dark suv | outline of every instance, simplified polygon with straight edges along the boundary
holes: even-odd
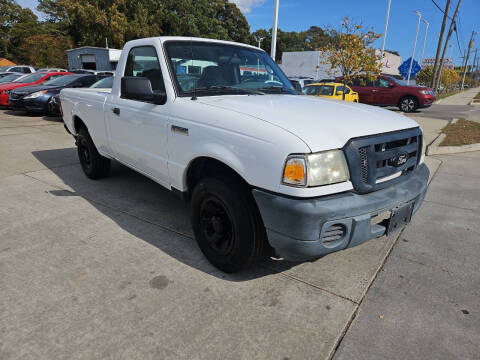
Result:
[[[350,87],[359,94],[359,102],[367,104],[383,106],[398,106],[402,112],[412,112],[419,108],[429,107],[435,100],[434,92],[429,87],[413,86],[407,86],[402,81],[390,76],[381,75],[374,81],[369,81],[365,79],[355,79],[353,83]]]

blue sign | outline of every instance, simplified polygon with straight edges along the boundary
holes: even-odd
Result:
[[[397,68],[402,76],[406,79],[408,78],[408,70],[409,72],[411,58],[410,58],[406,60]],[[412,67],[410,75],[411,78],[415,76],[421,69],[421,67],[418,62],[413,59]]]

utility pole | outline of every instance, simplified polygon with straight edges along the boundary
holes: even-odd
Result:
[[[383,56],[385,47],[386,39],[387,34],[389,17],[391,2],[391,0],[388,0],[386,16],[384,32],[383,37],[381,52],[381,61],[383,61]]]
[[[433,88],[434,84],[434,79],[436,78],[436,74],[438,66],[439,59],[443,41],[443,37],[444,33],[450,5],[451,1],[452,0],[447,0],[443,19],[439,38],[436,53],[435,61],[433,70],[433,74],[430,86]]]
[[[425,31],[424,38],[423,46],[421,55],[420,64],[421,65],[423,61],[424,56],[424,52],[425,48],[427,35],[429,26],[429,22],[424,19],[423,20],[424,24],[425,22],[426,27]]]
[[[439,69],[436,75],[434,73],[432,88],[435,92],[440,85],[439,80],[441,75],[440,75],[443,68],[446,52],[448,47],[448,43],[453,31],[456,27],[456,25],[455,20],[458,14],[459,8],[462,1],[463,0],[458,0],[457,5],[455,9],[453,17],[450,24],[449,30],[447,34],[446,40],[444,45],[442,54],[440,62]]]
[[[472,31],[472,34],[469,42],[467,55],[466,58],[464,70],[462,78],[461,90],[465,89],[464,88],[464,83],[467,70],[470,53],[474,43],[474,39],[475,31]]]
[[[275,61],[276,49],[276,42],[277,34],[278,20],[279,0],[274,0],[274,11],[273,22],[272,35],[271,52],[271,56],[274,61]]]
[[[418,19],[416,32],[414,44],[411,59],[408,74],[407,81],[407,85],[409,85],[409,84],[414,57],[418,35],[421,18],[421,14],[418,10],[414,12],[418,15]]]

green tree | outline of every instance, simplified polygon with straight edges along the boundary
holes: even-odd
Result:
[[[39,26],[36,15],[29,9],[25,9],[20,6],[13,0],[0,0],[0,56],[3,57],[9,58],[15,61],[18,59],[19,53],[19,48],[23,40],[38,31]]]
[[[380,56],[375,55],[375,50],[371,45],[382,35],[374,33],[373,30],[362,31],[362,26],[351,22],[347,16],[343,21],[340,31],[333,31],[336,35],[333,40],[321,48],[325,55],[322,62],[329,65],[331,74],[338,71],[342,74],[343,80],[346,84],[351,84],[354,79],[360,77],[372,80],[376,78],[381,72],[381,67]]]
[[[73,46],[69,38],[61,35],[45,34],[41,34],[39,35],[34,35],[25,39],[24,40],[20,48],[22,56],[22,62],[32,64],[34,64],[39,67],[57,67],[68,68],[67,53],[65,52]]]
[[[38,10],[46,14],[49,22],[58,23],[72,39],[76,45],[92,45],[103,46],[107,37],[111,46],[121,48],[126,41],[141,37],[165,35],[192,36],[215,38],[243,42],[248,42],[250,38],[248,23],[235,4],[231,3],[226,0],[85,0],[81,1],[59,0],[40,0]]]

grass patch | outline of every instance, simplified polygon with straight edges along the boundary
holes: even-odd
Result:
[[[439,94],[437,92],[436,96],[436,100],[444,99],[444,98],[460,93],[460,91],[458,90],[454,90]]]
[[[476,143],[480,143],[480,123],[463,119],[459,119],[456,123],[449,124],[441,130],[446,135],[445,139],[441,142],[439,146],[455,146],[468,145]]]

